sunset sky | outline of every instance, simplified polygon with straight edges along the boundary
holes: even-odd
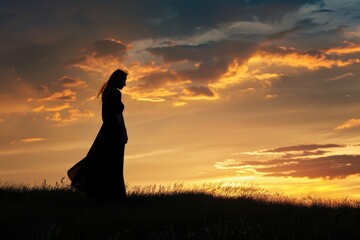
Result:
[[[204,182],[251,183],[269,190],[289,194],[316,194],[329,197],[360,197],[360,2],[356,0],[293,1],[285,0],[195,0],[191,1],[175,0],[69,1],[21,0],[0,2],[0,182],[40,183],[45,179],[52,184],[66,176],[66,171],[86,155],[101,125],[101,102],[96,96],[99,89],[117,67],[129,71],[127,86],[122,90],[125,107],[124,115],[129,135],[125,156],[125,181],[130,184],[157,184],[179,182]]]

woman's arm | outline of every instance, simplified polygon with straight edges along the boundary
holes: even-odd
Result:
[[[126,145],[127,141],[128,143],[128,139],[127,132],[123,116],[122,114],[117,114],[116,116],[117,120],[120,125],[120,127],[122,131],[123,136],[122,136]]]

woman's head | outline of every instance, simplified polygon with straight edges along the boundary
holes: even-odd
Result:
[[[115,88],[122,89],[125,85],[126,87],[126,80],[128,73],[122,70],[118,69],[111,74],[111,75],[107,82],[103,84],[97,96],[98,97],[103,94],[103,92],[107,90],[108,89],[117,89]]]
[[[126,87],[126,80],[128,73],[125,72],[125,71],[118,69],[112,73],[108,81],[107,82],[107,87],[113,88],[117,88],[122,89],[125,85]]]

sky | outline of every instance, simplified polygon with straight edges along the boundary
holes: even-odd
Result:
[[[102,124],[100,99],[96,98],[98,90],[114,70],[121,68],[129,72],[126,87],[122,90],[125,107],[124,115],[129,137],[125,155],[125,180],[129,185],[148,184],[222,182],[230,184],[250,183],[265,189],[290,195],[311,194],[329,197],[343,197],[360,198],[360,70],[360,2],[353,0],[338,1],[264,0],[196,0],[190,1],[172,0],[75,1],[63,0],[8,1],[0,0],[0,182],[39,184],[45,179],[50,183],[59,182],[66,174],[67,170],[86,155]]]

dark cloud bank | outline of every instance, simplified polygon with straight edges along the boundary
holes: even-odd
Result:
[[[219,77],[225,73],[232,60],[238,59],[240,63],[249,58],[256,50],[257,43],[248,41],[236,40],[222,40],[224,41],[210,42],[194,45],[180,45],[167,47],[149,48],[148,51],[154,55],[161,56],[166,63],[171,63],[184,61],[191,62],[198,65],[197,68],[178,71],[179,74],[182,78],[189,79],[196,83],[208,84],[216,81]]]
[[[147,38],[159,38],[171,36],[178,37],[192,35],[215,27],[220,24],[239,21],[251,21],[255,19],[262,21],[276,21],[282,18],[286,13],[296,10],[304,4],[322,3],[317,0],[292,1],[282,0],[269,1],[265,0],[229,0],[225,1],[211,0],[206,1],[198,0],[189,1],[177,0],[156,0],[152,1],[134,0],[114,1],[116,0],[100,1],[91,0],[87,1],[33,1],[31,2],[23,0],[21,1],[3,1],[0,5],[2,9],[1,26],[5,26],[5,24],[14,24],[14,19],[21,20],[28,20],[21,23],[18,27],[25,28],[35,24],[39,25],[39,30],[45,30],[51,26],[55,26],[70,29],[77,28],[81,31],[91,31],[91,29],[101,28],[106,31],[108,29],[119,29],[115,31],[123,34],[123,39],[127,41],[136,39]]]
[[[339,148],[343,148],[347,145],[329,144],[322,145],[316,144],[311,144],[307,145],[300,145],[276,148],[275,149],[260,151],[263,153],[281,153],[283,157],[269,160],[257,161],[252,160],[250,161],[244,160],[223,162],[218,165],[225,169],[242,169],[243,166],[251,167],[264,176],[283,177],[321,178],[330,180],[333,179],[343,179],[351,175],[356,175],[360,174],[360,155],[346,154],[337,155],[321,149]],[[327,154],[328,156],[320,156]]]

